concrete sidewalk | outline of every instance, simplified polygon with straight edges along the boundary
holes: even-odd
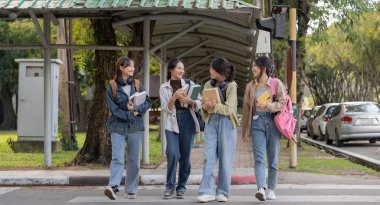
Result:
[[[66,169],[27,170],[18,170],[0,171],[0,185],[14,186],[39,185],[105,185],[108,183],[109,171],[108,169],[98,170],[100,169],[89,169],[85,167],[71,167]],[[250,144],[246,144],[241,141],[240,136],[238,137],[232,176],[232,184],[251,184],[256,182],[253,172],[252,149]],[[140,182],[141,185],[163,185],[166,181],[166,161],[155,169],[141,169]],[[202,175],[203,161],[203,148],[201,144],[200,146],[194,146],[192,150],[192,171],[187,184],[196,185],[200,183]],[[217,165],[216,165],[214,174],[217,175]]]

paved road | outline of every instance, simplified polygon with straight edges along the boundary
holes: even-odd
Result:
[[[108,200],[103,194],[103,187],[0,187],[0,205],[29,205],[33,204],[44,205],[49,205],[53,204],[60,205],[103,204],[144,204],[149,205],[156,204],[197,204],[196,198],[198,186],[194,185],[187,187],[189,188],[186,194],[186,198],[182,200],[176,199],[164,200],[160,198],[163,191],[164,186],[150,186],[140,187],[138,194],[138,198],[134,200],[129,200],[121,194],[118,195],[118,199],[115,201]],[[278,200],[265,202],[265,204],[285,204],[300,205],[306,204],[321,205],[329,204],[333,205],[374,204],[380,204],[380,185],[365,185],[321,184],[280,184],[276,191]],[[232,187],[230,200],[228,204],[264,204],[256,200],[253,196],[255,185],[237,185]],[[210,204],[217,204],[217,202],[207,203]]]
[[[378,160],[380,160],[380,141],[378,141],[375,143],[369,143],[369,141],[368,140],[365,140],[361,141],[355,141],[345,142],[343,147],[339,147],[339,149],[347,150],[348,151],[358,154],[362,155]],[[306,133],[302,133],[301,136],[305,137],[309,140],[313,140],[309,137],[308,137]],[[318,140],[314,140],[317,141],[318,141],[324,144],[326,143]],[[336,147],[335,146],[335,143],[333,142],[332,146]]]

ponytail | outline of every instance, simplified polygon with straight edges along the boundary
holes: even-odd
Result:
[[[235,76],[235,66],[231,64],[229,66],[229,70],[228,68],[229,72],[228,74],[227,81],[229,81],[230,82],[234,80]]]

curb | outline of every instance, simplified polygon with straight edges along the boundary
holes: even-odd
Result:
[[[14,177],[0,177],[0,186],[104,186],[108,184],[109,176],[64,176],[42,177],[22,177],[16,176]],[[140,175],[139,185],[165,185],[166,181],[166,175]],[[256,176],[231,176],[231,185],[248,184],[256,184]],[[201,181],[202,175],[190,175],[188,181],[187,185],[199,185]],[[124,176],[120,182],[124,182]],[[217,177],[215,177],[215,181],[217,181]]]

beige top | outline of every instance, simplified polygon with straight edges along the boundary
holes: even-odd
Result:
[[[233,127],[235,128],[239,126],[239,122],[237,116],[237,107],[238,103],[237,98],[237,85],[235,81],[233,81],[228,83],[226,93],[226,100],[224,104],[216,104],[213,111],[206,112],[202,109],[201,115],[206,124],[207,123],[208,123],[210,118],[213,113],[228,116],[231,122]],[[204,89],[213,88],[213,85],[212,87],[209,80],[204,86]]]
[[[243,103],[242,118],[242,135],[245,136],[250,136],[250,129],[253,115],[256,110],[256,100],[257,84],[254,80],[246,86]],[[285,101],[285,91],[283,83],[279,80],[278,80],[276,84],[276,94],[278,101],[279,102],[268,103],[267,108],[271,113],[276,112],[284,110],[286,102]],[[266,83],[266,85],[265,89],[270,93],[271,93],[270,84],[273,79],[269,77]]]

